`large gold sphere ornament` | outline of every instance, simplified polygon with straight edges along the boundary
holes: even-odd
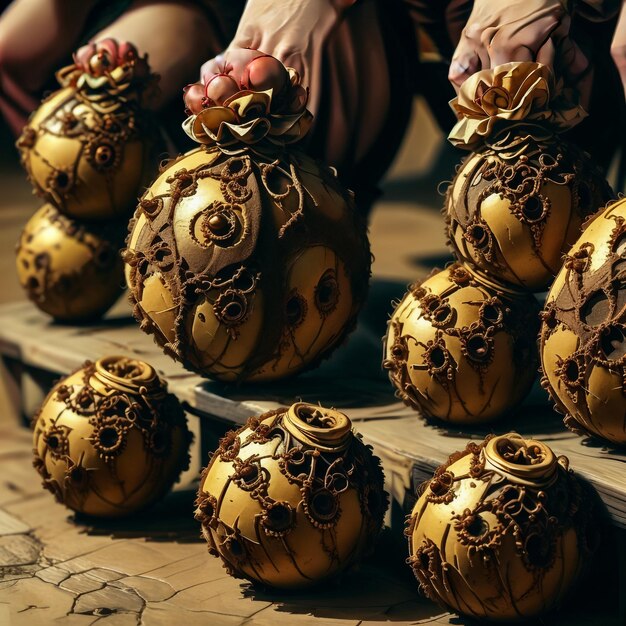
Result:
[[[122,292],[124,283],[123,264],[119,252],[123,240],[121,223],[96,224],[76,221],[61,214],[52,205],[44,205],[30,218],[21,235],[17,248],[17,272],[20,283],[31,300],[43,311],[60,321],[82,321],[100,317],[114,304]]]
[[[578,578],[598,544],[598,520],[594,518],[590,495],[569,469],[566,457],[557,458],[546,444],[511,434],[488,438],[482,443],[469,443],[465,450],[451,456],[425,485],[409,519],[407,533],[410,556],[408,560],[424,593],[431,599],[458,613],[475,618],[504,622],[533,618],[556,607]]]
[[[447,191],[445,210],[448,238],[457,257],[473,264],[498,279],[532,291],[540,291],[547,288],[562,265],[562,257],[577,240],[583,221],[606,204],[614,196],[603,175],[586,154],[557,135],[583,118],[582,109],[567,100],[567,92],[555,87],[550,68],[537,63],[508,63],[490,70],[479,71],[464,83],[453,105],[460,119],[450,135],[450,140],[457,146],[475,149],[462,164]]]
[[[43,485],[55,495],[57,501],[82,514],[105,517],[118,517],[131,514],[152,504],[167,492],[189,464],[188,448],[192,439],[182,407],[150,365],[142,361],[120,356],[109,356],[84,366],[56,384],[50,392],[34,420],[34,465],[43,479]]]
[[[577,243],[572,248],[548,295],[544,312],[541,333],[542,382],[556,403],[556,408],[565,414],[565,424],[576,432],[598,436],[618,445],[626,445],[626,198],[611,205],[587,224]]]
[[[365,222],[356,212],[352,196],[339,184],[335,172],[291,146],[307,131],[312,118],[306,109],[306,95],[295,72],[289,72],[275,58],[264,55],[254,57],[250,65],[262,61],[276,70],[275,86],[262,91],[239,89],[223,101],[210,90],[217,79],[233,82],[227,74],[215,75],[206,86],[193,85],[187,92],[188,106],[197,111],[184,122],[187,133],[203,145],[169,164],[144,195],[132,221],[125,254],[127,280],[135,314],[141,325],[167,353],[193,371],[227,381],[242,380],[265,381],[285,377],[310,367],[329,354],[353,327],[367,290],[371,262]],[[202,106],[191,98],[197,89],[218,99],[202,96]]]
[[[412,285],[390,319],[385,340],[383,368],[387,369],[398,396],[425,416],[461,424],[473,424],[488,421],[502,416],[524,398],[534,379],[538,363],[536,340],[539,325],[538,304],[532,295],[511,290],[492,282],[463,265],[456,263],[432,275],[421,284]]]
[[[274,587],[293,588],[309,586],[346,570],[371,549],[381,528],[388,501],[383,485],[384,479],[379,460],[352,430],[350,419],[340,412],[305,403],[296,403],[290,407],[272,411],[250,419],[245,426],[226,435],[202,475],[197,501],[196,517],[200,522],[211,554],[220,557],[230,574]]]
[[[149,113],[143,107],[157,78],[150,73],[146,58],[139,57],[133,45],[106,39],[83,47],[75,54],[75,64],[64,68],[56,74],[62,89],[51,94],[32,115],[17,143],[22,162],[37,193],[64,213],[81,219],[127,217],[134,207],[141,188],[150,172],[154,133]]]

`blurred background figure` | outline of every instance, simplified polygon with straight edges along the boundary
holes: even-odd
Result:
[[[309,106],[317,120],[307,148],[337,168],[342,179],[359,194],[362,206],[370,206],[377,194],[378,183],[395,155],[409,121],[414,93],[422,94],[445,134],[455,121],[447,103],[458,86],[475,71],[512,60],[536,60],[551,65],[559,78],[578,88],[591,116],[573,131],[571,138],[590,152],[607,171],[624,140],[625,118],[624,95],[617,64],[625,73],[626,19],[623,15],[611,51],[611,43],[619,20],[620,0],[514,0],[505,3],[492,0],[385,0],[180,0],[132,0],[68,2],[61,0],[14,0],[0,16],[0,111],[15,135],[19,133],[30,112],[36,108],[44,92],[55,88],[54,72],[71,61],[72,52],[89,41],[109,37],[132,42],[141,54],[148,53],[152,69],[161,75],[161,93],[152,105],[161,113],[162,124],[178,150],[188,147],[179,126],[184,114],[179,98],[185,84],[196,81],[200,65],[225,51],[222,61],[243,47],[262,50],[298,70],[310,92]]]
[[[134,43],[141,55],[147,53],[152,69],[161,76],[160,93],[153,103],[155,109],[163,112],[161,118],[177,140],[181,136],[180,123],[184,118],[180,97],[184,86],[193,80],[201,63],[224,48],[234,33],[246,0],[230,0],[218,3],[214,2],[129,0],[86,0],[79,2],[63,0],[16,0],[9,4],[0,17],[0,111],[16,137],[19,134],[29,115],[38,105],[44,93],[59,88],[53,75],[57,70],[72,62],[72,53],[87,42],[109,37]]]

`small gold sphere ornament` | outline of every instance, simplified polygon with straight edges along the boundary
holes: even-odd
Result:
[[[297,403],[288,408],[278,409],[250,419],[245,426],[225,436],[201,477],[196,513],[211,554],[220,557],[229,574],[273,587],[284,588],[307,587],[345,571],[371,549],[381,529],[388,502],[379,460],[353,431],[350,420],[340,412],[305,403]]]
[[[401,399],[424,416],[460,424],[474,424],[499,418],[523,399],[533,382],[538,363],[536,340],[539,325],[538,304],[533,295],[515,291],[498,284],[458,262],[435,273],[422,283],[412,285],[390,319],[385,340],[383,367],[389,371],[389,377]]]
[[[452,106],[460,119],[448,137],[455,146],[475,150],[462,163],[446,194],[445,212],[448,239],[458,259],[471,263],[500,280],[531,291],[540,291],[547,288],[562,265],[562,257],[578,238],[583,221],[615,197],[603,175],[587,154],[557,136],[583,119],[585,112],[570,100],[571,93],[555,84],[550,68],[539,63],[515,62],[478,72],[466,80]]]
[[[624,307],[626,300],[626,199],[621,199],[608,207],[589,222],[579,239],[570,252],[549,293],[543,314],[540,344],[543,374],[542,383],[556,403],[556,409],[565,414],[565,424],[577,433],[597,436],[617,445],[626,445],[626,311]]]
[[[93,363],[89,362],[53,387],[34,419],[34,465],[43,479],[43,486],[54,494],[57,500],[75,511],[86,515],[112,518],[129,515],[147,507],[165,495],[189,464],[188,449],[192,439],[182,407],[150,365],[142,361],[121,356],[108,356]]]
[[[158,78],[150,72],[146,57],[141,58],[132,44],[106,39],[81,47],[74,57],[74,64],[61,69],[56,75],[61,89],[51,94],[32,115],[17,142],[22,163],[37,194],[66,214],[80,219],[103,219],[128,216],[136,204],[136,199],[150,172],[155,134],[150,115],[144,108]]]
[[[365,223],[356,211],[352,195],[339,184],[335,172],[290,145],[303,137],[311,124],[304,91],[295,72],[284,68],[275,58],[248,50],[244,53],[254,56],[247,66],[262,62],[269,65],[272,86],[263,91],[239,88],[222,101],[223,85],[234,88],[229,74],[215,74],[203,85],[192,85],[186,92],[186,102],[193,113],[184,124],[186,132],[203,145],[169,164],[143,196],[131,225],[125,255],[127,280],[135,316],[165,352],[198,373],[227,381],[265,381],[282,378],[314,366],[332,351],[353,328],[366,295],[371,261]]]
[[[409,562],[426,596],[453,611],[474,618],[503,622],[517,621],[536,617],[556,607],[582,573],[599,542],[598,522],[595,518],[591,495],[568,468],[568,458],[557,457],[546,444],[510,433],[502,436],[489,437],[482,443],[469,443],[466,449],[451,456],[425,485],[410,517],[406,533],[409,544]]]
[[[114,304],[123,291],[124,279],[123,264],[119,251],[121,247],[123,229],[120,223],[95,224],[76,221],[61,214],[52,205],[44,205],[28,221],[18,242],[16,264],[19,281],[30,299],[43,311],[59,321],[68,322],[86,321],[99,318]]]

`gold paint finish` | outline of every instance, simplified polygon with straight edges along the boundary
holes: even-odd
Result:
[[[523,127],[514,130],[490,144],[470,154],[462,164],[447,192],[445,212],[449,241],[457,258],[475,265],[500,280],[531,291],[540,291],[547,288],[562,265],[562,258],[577,239],[584,220],[606,204],[614,196],[601,172],[593,165],[588,156],[573,145],[549,135],[537,139]]]
[[[313,118],[306,108],[307,92],[301,85],[298,74],[271,57],[261,55],[286,81],[282,89],[259,91],[247,89],[230,93],[238,84],[220,73],[213,77],[230,87],[218,106],[206,96],[208,85],[191,85],[184,95],[191,114],[183,124],[184,131],[201,146],[170,163],[145,193],[132,220],[125,254],[126,276],[136,319],[166,353],[193,371],[225,381],[270,381],[286,377],[316,366],[352,331],[367,292],[371,261],[365,220],[357,213],[352,193],[342,187],[335,172],[292,146],[307,133]]]
[[[105,219],[127,217],[134,206],[140,189],[145,185],[153,165],[153,152],[156,134],[149,112],[143,108],[142,98],[148,88],[152,88],[157,77],[150,75],[144,60],[134,57],[96,80],[85,69],[73,64],[56,73],[61,89],[51,94],[32,115],[17,143],[22,163],[37,194],[67,215],[82,219]],[[134,75],[135,64],[141,62],[140,77]]]
[[[474,424],[499,418],[524,398],[534,379],[537,361],[535,339],[538,328],[538,305],[534,297],[503,287],[458,262],[434,274],[421,284],[413,284],[392,315],[385,340],[383,368],[387,369],[398,396],[425,416],[461,424]]]
[[[489,437],[481,444],[470,442],[466,449],[451,456],[425,485],[410,517],[406,533],[409,543],[409,563],[418,579],[421,589],[429,598],[458,613],[475,618],[504,622],[535,618],[557,606],[579,577],[598,544],[599,534],[592,496],[569,469],[566,457],[557,458],[547,445],[510,433],[499,437]]]
[[[351,195],[341,187],[334,173],[298,151],[255,153],[243,149],[226,153],[217,148],[200,147],[170,164],[144,195],[132,221],[125,254],[127,280],[136,318],[166,352],[196,372],[226,381],[267,381],[285,377],[314,366],[331,352],[352,329],[366,294],[370,267],[370,257],[365,222],[357,215]]]
[[[114,304],[122,292],[124,282],[122,261],[119,252],[123,228],[121,224],[92,225],[78,222],[62,215],[52,205],[44,205],[31,218],[26,225],[18,243],[16,263],[19,281],[30,299],[43,311],[60,321],[81,321],[99,318]]]
[[[202,475],[197,501],[196,518],[200,523],[211,554],[219,557],[230,574],[274,587],[285,588],[307,587],[340,573],[357,563],[364,554],[371,550],[382,525],[388,502],[379,461],[352,430],[350,420],[340,412],[298,402],[288,409],[284,408],[251,418],[245,426],[226,435]]]
[[[57,500],[77,512],[100,517],[119,517],[129,515],[154,503],[168,491],[189,463],[188,450],[192,437],[188,429],[182,407],[150,365],[141,361],[121,356],[109,356],[84,366],[54,386],[34,419],[34,465],[43,479],[43,486],[54,494]]]
[[[556,408],[565,415],[565,424],[577,433],[596,436],[618,445],[626,445],[626,386],[626,276],[625,272],[626,244],[626,199],[621,199],[608,207],[591,220],[570,252],[549,293],[542,317],[541,339],[542,383],[556,403]]]

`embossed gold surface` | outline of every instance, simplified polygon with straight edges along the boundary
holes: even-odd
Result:
[[[134,207],[142,186],[146,184],[152,165],[151,153],[154,141],[154,131],[149,113],[141,105],[146,89],[156,80],[149,73],[145,59],[139,58],[132,46],[124,45],[125,54],[116,58],[115,53],[120,48],[114,41],[105,52],[94,47],[92,56],[65,68],[56,74],[62,88],[48,96],[32,115],[17,143],[22,162],[37,193],[64,213],[81,219],[101,219],[128,216]],[[105,72],[100,66],[104,60],[110,65]],[[85,56],[82,48],[77,55]]]
[[[382,526],[387,500],[379,461],[352,430],[350,420],[340,412],[305,403],[296,403],[290,407],[272,411],[250,419],[245,426],[226,435],[202,475],[197,500],[196,518],[202,523],[202,532],[208,543],[210,553],[221,558],[229,574],[275,587],[292,588],[309,586],[346,570],[371,549]]]
[[[104,225],[76,221],[61,214],[52,205],[44,205],[28,221],[18,243],[16,263],[19,281],[29,297],[40,309],[61,321],[78,321],[96,319],[106,312],[116,301],[122,292],[124,282],[123,265],[119,252],[122,240],[123,225],[118,222]]]
[[[588,223],[582,234],[571,250],[549,293],[543,315],[541,334],[542,383],[556,403],[556,408],[565,414],[565,424],[576,432],[598,436],[618,445],[626,444],[625,364],[626,360],[626,265],[626,199],[614,203]]]
[[[538,141],[521,130],[504,139],[505,148],[494,143],[471,154],[462,164],[447,192],[445,208],[448,238],[458,259],[469,261],[495,277],[531,291],[546,289],[562,265],[562,257],[576,240],[584,220],[606,204],[613,196],[602,174],[591,162],[588,156],[574,146],[550,136]]]
[[[419,284],[412,285],[390,319],[385,343],[383,367],[389,371],[389,376],[400,398],[427,417],[435,417],[449,422],[470,424],[488,421],[502,416],[524,398],[534,379],[538,361],[535,342],[539,323],[537,302],[533,296],[508,289],[481,276],[458,262]]]
[[[409,543],[409,562],[426,596],[458,613],[476,618],[504,622],[533,618],[556,607],[578,578],[597,546],[599,525],[589,493],[569,469],[566,457],[557,458],[546,444],[510,433],[502,436],[489,437],[481,444],[470,442],[466,449],[451,456],[425,485],[410,517],[406,532]]]
[[[92,363],[88,362],[80,369],[55,385],[47,397],[34,420],[34,465],[43,479],[43,486],[54,494],[57,501],[80,513],[104,517],[118,517],[128,515],[150,505],[166,493],[189,463],[188,449],[191,439],[182,407],[150,365],[142,361],[120,356],[109,356]]]
[[[352,330],[366,294],[371,262],[365,223],[355,210],[352,195],[340,185],[334,171],[288,145],[302,135],[309,124],[304,102],[296,112],[282,113],[269,92],[243,91],[232,96],[221,106],[211,106],[189,117],[184,128],[203,145],[169,164],[143,196],[132,222],[125,255],[126,274],[136,318],[168,354],[199,373],[227,381],[244,380],[265,381],[284,377],[316,365]]]
[[[602,207],[614,196],[602,173],[592,162],[588,154],[560,138],[559,134],[580,122],[586,115],[573,91],[556,82],[549,67],[536,62],[511,62],[477,72],[461,86],[459,94],[451,104],[459,119],[448,138],[454,145],[473,151],[462,163],[446,194],[445,212],[448,239],[458,259],[473,264],[497,279],[531,291],[541,291],[547,288],[562,265],[562,256],[577,239],[583,221]]]

